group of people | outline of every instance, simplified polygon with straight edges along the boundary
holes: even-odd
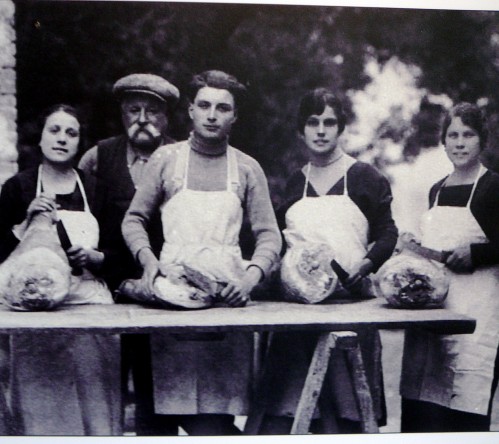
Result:
[[[77,216],[81,223],[66,224],[73,245],[66,250],[70,266],[88,271],[74,281],[85,279],[106,284],[117,303],[128,303],[119,287],[126,279],[141,279],[145,299],[154,297],[154,279],[167,273],[169,265],[192,263],[224,285],[218,298],[229,307],[245,306],[255,289],[271,277],[286,243],[299,242],[327,243],[349,275],[344,284],[353,297],[361,291],[362,282],[392,255],[399,235],[391,213],[392,196],[389,181],[373,167],[343,152],[338,143],[347,121],[341,103],[329,89],[317,88],[301,97],[296,127],[310,161],[288,179],[284,204],[274,212],[265,175],[257,161],[228,143],[246,89],[234,76],[213,69],[194,76],[187,91],[192,129],[188,140],[177,142],[168,137],[168,123],[181,94],[169,81],[153,74],[132,74],[117,81],[112,89],[120,104],[124,134],[101,141],[83,155],[76,169],[74,163],[81,146],[83,124],[75,108],[57,104],[42,117],[40,144],[43,159],[39,167],[21,172],[4,183],[0,195],[0,262],[6,259],[22,238],[23,232],[37,213],[48,211]],[[120,399],[128,395],[128,377],[133,376],[136,435],[177,435],[180,427],[191,435],[233,435],[241,432],[234,423],[235,415],[247,415],[250,400],[254,335],[246,333],[218,335],[177,335],[153,333],[104,337],[88,334],[67,338],[44,335],[13,335],[10,340],[12,408],[20,434],[120,435],[123,416]],[[455,106],[444,121],[442,141],[455,170],[430,190],[430,208],[422,222],[422,245],[451,252],[446,264],[451,275],[448,307],[478,319],[476,333],[457,337],[412,331],[406,334],[402,380],[402,432],[488,430],[499,367],[497,361],[499,300],[494,293],[499,277],[499,176],[481,166],[480,154],[486,143],[487,129],[479,107],[465,103]],[[275,333],[269,345],[267,368],[273,383],[261,429],[263,434],[289,434],[317,334]],[[341,351],[334,351],[312,425],[314,433],[360,433],[360,416],[347,363]],[[379,332],[373,328],[359,332],[362,354],[379,425],[386,420]],[[255,243],[251,258],[243,259],[239,240],[243,219],[248,220]],[[92,303],[113,303],[104,295]],[[89,303],[76,297],[72,303]]]

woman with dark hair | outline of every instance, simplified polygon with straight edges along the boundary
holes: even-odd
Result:
[[[451,279],[446,305],[451,310],[465,314],[477,320],[476,331],[470,335],[440,336],[421,331],[407,331],[405,341],[401,387],[402,401],[402,432],[439,432],[488,431],[490,427],[492,400],[498,380],[499,300],[497,293],[499,286],[499,175],[486,169],[479,160],[487,140],[487,124],[480,110],[476,105],[461,102],[450,110],[443,123],[442,138],[446,153],[455,168],[451,174],[433,185],[429,193],[430,208],[421,221],[422,245],[434,249],[451,252],[446,262]]]
[[[334,250],[336,260],[349,275],[343,284],[350,298],[359,298],[367,275],[376,271],[390,256],[397,241],[397,230],[391,215],[391,192],[388,180],[370,165],[356,160],[344,152],[338,145],[338,140],[344,130],[346,122],[341,103],[330,90],[319,88],[306,94],[301,100],[298,116],[298,130],[306,146],[309,162],[289,178],[286,188],[287,203],[276,213],[288,247],[302,243],[325,243]],[[266,415],[263,422],[262,434],[278,434],[289,433],[301,390],[317,338],[317,334],[291,333],[274,334],[271,346],[269,369],[275,374]],[[333,350],[322,396],[311,427],[315,433],[353,433],[361,431],[359,414],[345,357],[341,351]],[[375,405],[378,420],[382,423],[385,415],[381,366],[381,352],[379,334],[376,330],[367,329],[359,335],[362,352]],[[286,372],[279,373],[278,368],[286,368]]]
[[[64,335],[48,333],[24,333],[11,335],[11,392],[14,417],[18,420],[12,433],[31,435],[108,435],[120,432],[119,417],[120,413],[119,390],[119,377],[119,344],[114,336],[103,338],[89,334],[75,335]],[[67,304],[112,303],[112,297],[105,284],[94,276],[103,260],[103,254],[97,250],[99,231],[97,222],[90,212],[85,192],[83,175],[72,167],[80,146],[82,125],[76,109],[67,105],[56,105],[43,114],[41,135],[39,145],[43,158],[39,166],[19,173],[5,182],[0,193],[0,262],[4,261],[16,247],[36,214],[42,212],[54,212],[65,228],[72,245],[65,248],[68,261],[74,270],[79,269],[81,273],[73,273]]]

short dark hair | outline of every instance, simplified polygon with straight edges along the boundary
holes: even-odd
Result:
[[[325,111],[326,106],[330,106],[334,110],[338,123],[338,135],[343,132],[346,124],[346,117],[344,113],[342,103],[331,90],[324,88],[317,88],[306,93],[302,98],[300,102],[298,114],[298,120],[297,124],[299,132],[303,134],[307,119],[312,115],[320,115]]]
[[[188,96],[191,103],[193,103],[199,90],[204,87],[209,87],[228,90],[233,95],[235,105],[237,108],[246,91],[246,87],[239,82],[237,78],[222,71],[216,70],[208,70],[196,75],[194,75],[189,85]]]
[[[43,130],[45,126],[47,119],[53,114],[60,111],[64,112],[72,116],[77,120],[80,125],[80,131],[78,148],[78,152],[81,152],[84,144],[84,135],[86,128],[85,121],[80,111],[76,108],[70,105],[61,103],[59,104],[53,105],[47,108],[40,114],[38,124],[38,135],[39,133],[38,143],[40,142]]]
[[[466,102],[461,102],[450,109],[445,116],[442,125],[441,141],[445,146],[445,141],[448,129],[454,117],[460,117],[464,125],[468,126],[478,133],[480,144],[480,148],[483,149],[486,145],[488,137],[488,131],[486,118],[479,107],[474,104]]]

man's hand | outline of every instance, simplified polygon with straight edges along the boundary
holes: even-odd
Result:
[[[455,249],[446,260],[446,266],[451,270],[457,273],[469,273],[473,271],[473,265],[471,255],[471,248],[469,245],[461,247]]]
[[[246,271],[242,279],[237,282],[229,282],[223,289],[220,294],[220,295],[224,302],[233,307],[238,307],[245,306],[250,298],[250,294],[253,289],[259,282],[262,277],[262,272],[257,266],[250,266]]]
[[[146,296],[151,297],[155,296],[154,281],[159,273],[159,262],[150,248],[144,248],[139,251],[138,259],[143,268],[142,285],[146,293]]]
[[[344,282],[344,286],[347,290],[354,291],[360,290],[361,281],[371,272],[373,268],[373,264],[371,260],[367,258],[365,258],[355,266],[350,274],[349,278]]]
[[[89,267],[94,269],[99,268],[102,263],[104,259],[104,254],[94,249],[90,249],[84,248],[78,245],[72,245],[66,252],[71,267],[76,268],[84,268]]]

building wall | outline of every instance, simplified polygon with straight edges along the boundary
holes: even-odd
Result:
[[[0,187],[6,180],[17,172],[17,132],[16,121],[17,117],[16,94],[16,74],[15,69],[16,63],[15,54],[16,56],[15,40],[14,17],[15,6],[13,0],[0,0]]]

